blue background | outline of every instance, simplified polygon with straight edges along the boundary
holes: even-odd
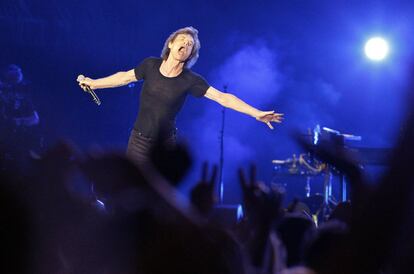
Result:
[[[407,84],[409,59],[412,55],[414,6],[411,1],[259,1],[131,1],[56,1],[21,1],[3,0],[0,5],[1,64],[15,63],[21,66],[27,79],[32,82],[34,100],[39,112],[45,137],[50,144],[63,137],[71,139],[83,149],[99,148],[125,150],[130,130],[136,117],[141,83],[132,86],[98,91],[103,103],[99,108],[79,88],[75,80],[78,73],[97,78],[133,68],[146,56],[159,56],[164,42],[170,33],[181,27],[192,26],[198,28],[202,46],[199,61],[192,69],[205,77],[211,85],[219,89],[228,86],[228,91],[260,109],[285,113],[285,121],[273,131],[249,117],[230,110],[226,111],[224,164],[225,201],[229,203],[238,202],[239,190],[236,173],[238,167],[257,163],[259,179],[267,183],[272,180],[273,172],[272,159],[285,159],[302,152],[291,139],[291,130],[298,130],[304,133],[318,124],[364,137],[358,145],[373,147],[391,147],[396,140],[404,112],[405,88]],[[194,164],[181,188],[185,192],[197,181],[202,162],[218,163],[221,119],[221,107],[208,99],[189,98],[177,121],[181,138],[187,142],[192,152]],[[373,63],[365,58],[363,48],[365,41],[373,35],[380,35],[389,40],[391,47],[390,57],[382,63]]]

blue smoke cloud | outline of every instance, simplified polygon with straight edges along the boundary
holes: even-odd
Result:
[[[228,86],[228,91],[255,107],[264,110],[272,109],[276,106],[275,102],[283,83],[283,76],[278,69],[276,52],[269,47],[265,42],[258,40],[242,47],[227,59],[217,66],[208,78],[211,85],[222,91],[224,85]],[[224,170],[223,175],[225,183],[225,200],[238,200],[238,186],[236,172],[238,168],[249,163],[260,162],[260,156],[270,145],[274,141],[271,136],[272,131],[268,130],[267,126],[248,116],[226,109],[224,144]],[[207,160],[212,163],[219,163],[221,122],[222,118],[222,107],[214,103],[207,102],[203,115],[190,123],[201,125],[197,130],[190,133],[190,138],[196,141],[192,149],[197,164]],[[190,177],[198,176],[199,170],[197,166]],[[272,154],[268,149],[266,153]]]
[[[275,52],[267,46],[265,42],[259,40],[243,47],[223,62],[215,72],[211,75],[210,79],[220,88],[224,85],[228,85],[230,92],[234,91],[238,96],[247,100],[251,104],[257,106],[262,106],[270,103],[275,98],[279,91],[284,77],[279,72],[277,66],[277,57]]]

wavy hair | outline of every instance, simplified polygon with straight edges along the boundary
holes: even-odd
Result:
[[[201,46],[200,43],[198,36],[198,30],[191,26],[190,27],[186,27],[179,29],[172,33],[170,35],[165,42],[161,53],[161,57],[164,61],[165,60],[167,59],[170,53],[170,49],[168,46],[170,42],[174,41],[175,38],[180,34],[188,34],[192,36],[193,37],[194,43],[191,54],[190,55],[185,62],[185,66],[186,68],[190,68],[195,64],[199,57],[199,51]]]

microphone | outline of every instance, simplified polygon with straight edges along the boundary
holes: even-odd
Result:
[[[80,85],[86,89],[85,92],[88,92],[92,97],[94,102],[98,105],[102,104],[99,98],[96,94],[93,89],[89,88],[91,87],[85,84],[82,84]],[[77,81],[80,82],[84,80],[85,78],[85,76],[84,75],[80,75],[77,77]]]

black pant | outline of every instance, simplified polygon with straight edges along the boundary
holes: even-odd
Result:
[[[150,161],[150,154],[152,149],[157,143],[155,139],[150,137],[143,136],[141,133],[134,129],[132,129],[129,139],[128,144],[126,155],[136,164],[141,164]],[[170,146],[176,146],[176,136],[175,131],[167,138],[161,141],[160,144]]]

